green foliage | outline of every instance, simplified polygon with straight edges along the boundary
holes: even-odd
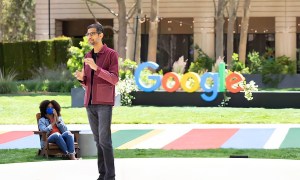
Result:
[[[263,58],[267,60],[274,60],[275,56],[275,52],[274,48],[266,47],[266,50],[264,54],[263,53]]]
[[[33,0],[2,0],[1,2],[1,6],[0,25],[2,33],[3,42],[13,42],[30,40],[34,39],[35,21],[34,14],[35,16],[35,1]]]
[[[72,46],[72,42],[70,38],[66,37],[58,37],[54,39],[55,54],[55,58],[56,64],[66,64],[69,58],[70,58],[70,53],[69,55],[68,49]]]
[[[214,63],[214,60],[207,55],[199,46],[195,46],[195,50],[197,50],[198,54],[198,55],[197,59],[192,62],[188,70],[190,72],[195,72],[199,74],[203,74],[203,73],[208,71],[210,72],[212,71],[212,67]]]
[[[79,38],[71,37],[72,45],[73,46],[80,48],[80,46],[81,48],[80,43],[83,39],[84,38]]]
[[[77,82],[69,70],[67,69],[65,64],[61,64],[52,69],[46,68],[48,67],[43,67],[37,68],[32,71],[34,79],[23,81],[19,81],[18,84],[18,88],[19,92],[70,92],[72,87],[74,87],[74,82]]]
[[[17,92],[17,86],[15,82],[14,81],[14,80],[17,75],[17,74],[14,70],[10,70],[7,74],[8,75],[4,75],[4,74],[1,70],[0,68],[0,94],[14,93]]]
[[[243,63],[240,61],[239,60],[238,54],[234,53],[233,52],[232,59],[232,63],[231,68],[230,70],[234,72],[234,71],[243,73],[247,73],[248,75],[249,71],[249,68],[246,68],[244,63]]]
[[[17,79],[22,79],[23,73],[24,72],[23,69],[24,62],[23,61],[23,49],[21,41],[16,43],[4,43],[3,46],[4,58],[4,65],[5,69],[4,70],[4,74],[7,75],[9,69],[14,69],[17,73],[18,71]]]
[[[249,52],[248,57],[251,63],[250,64],[250,68],[249,68],[251,73],[254,74],[260,73],[261,72],[261,68],[262,62],[258,52],[252,51],[254,52]]]
[[[87,37],[84,37],[84,40],[80,42],[80,44],[81,48],[80,48],[73,46],[70,47],[69,50],[71,57],[68,59],[67,64],[68,69],[73,73],[77,70],[81,70],[83,67],[83,61],[85,54],[91,50],[93,46],[89,45]]]
[[[39,49],[38,51],[39,55],[39,64],[37,64],[37,67],[43,66],[42,67],[54,68],[55,64],[55,49],[53,40],[43,40],[38,42],[39,46],[38,45]]]
[[[286,56],[281,56],[279,57],[278,57],[274,60],[270,59],[264,60],[262,64],[262,81],[263,83],[268,85],[271,87],[275,87],[281,82],[283,78],[283,74],[295,74],[296,72],[296,64],[294,60],[290,60],[290,58]]]
[[[136,62],[129,59],[122,60],[124,59],[120,58],[118,59],[119,67],[119,77],[122,81],[123,80],[127,77],[133,78],[133,74],[135,69],[137,68],[137,64]]]
[[[4,71],[4,60],[3,47],[3,43],[0,42],[0,70]]]
[[[34,41],[30,41],[26,42],[23,42],[21,43],[22,45],[23,56],[18,58],[23,61],[23,65],[22,67],[23,73],[21,74],[21,78],[18,79],[28,79],[32,77],[32,73],[31,70],[36,67],[36,63],[37,65],[39,61],[38,55],[37,57],[38,46],[38,42]]]

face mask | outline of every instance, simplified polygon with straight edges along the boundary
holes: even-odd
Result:
[[[52,115],[53,113],[53,108],[49,107],[51,108],[47,108],[46,111],[47,114]]]

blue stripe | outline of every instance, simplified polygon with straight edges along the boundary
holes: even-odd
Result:
[[[30,136],[29,136],[12,141],[2,144],[0,144],[0,149],[16,149],[33,148],[40,148],[40,140],[38,135],[32,135]]]
[[[255,149],[259,149],[263,148],[266,143],[271,136],[275,129],[276,128],[244,128],[246,129],[241,129],[237,132],[227,141],[220,147],[223,148],[230,148],[247,149],[251,149],[251,148]]]

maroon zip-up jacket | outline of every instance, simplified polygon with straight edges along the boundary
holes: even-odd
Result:
[[[92,78],[91,73],[92,70],[89,65],[85,64],[84,67],[84,73],[83,80],[81,83],[85,89],[84,106],[87,107],[89,102],[89,98],[92,97],[91,103],[91,104],[95,104],[114,105],[115,93],[115,86],[119,79],[118,76],[118,53],[104,44],[102,48],[98,53],[97,59],[96,63],[98,67],[94,74]],[[92,50],[85,55],[85,58],[92,58]],[[93,84],[91,88],[91,78],[93,79]],[[90,97],[91,89],[92,87],[92,95]]]

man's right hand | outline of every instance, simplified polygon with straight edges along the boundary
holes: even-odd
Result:
[[[81,72],[77,70],[76,71],[74,74],[74,75],[78,80],[83,81],[83,75],[84,75],[82,70]]]

